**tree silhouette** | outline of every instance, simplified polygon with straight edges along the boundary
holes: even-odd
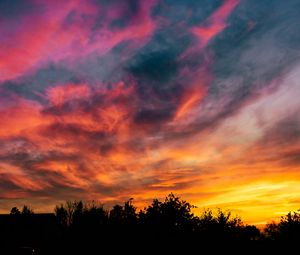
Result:
[[[86,225],[98,227],[101,225],[107,224],[108,218],[108,214],[107,210],[104,209],[103,205],[94,201],[90,201],[92,202],[88,202],[84,203],[83,214],[84,220]]]
[[[20,215],[21,213],[19,209],[17,207],[13,207],[10,212],[11,215]]]
[[[194,231],[193,225],[195,218],[191,210],[194,206],[171,193],[167,196],[163,202],[156,199],[153,200],[152,204],[139,213],[139,220],[143,227],[145,234],[149,238],[155,238],[158,242],[165,241],[166,239],[170,240],[173,238],[179,238],[179,236],[185,234],[185,239],[189,235]]]
[[[244,226],[242,230],[243,230],[241,234],[241,238],[244,240],[254,241],[259,240],[259,239],[261,236],[261,234],[259,230],[256,226],[252,225],[247,225],[245,226]]]
[[[94,201],[89,202],[89,201],[85,202],[81,201],[67,201],[66,203],[55,207],[54,212],[58,220],[59,224],[65,227],[72,227],[76,226],[77,227],[82,224],[95,225],[103,224],[107,221],[108,217],[108,213],[103,207],[103,205]]]
[[[34,211],[29,207],[30,206],[24,205],[22,209],[22,210],[21,214],[24,215],[29,215],[34,214]]]
[[[110,222],[114,223],[115,224],[119,224],[123,223],[124,219],[125,219],[125,212],[123,206],[119,205],[115,205],[115,207],[114,205],[111,211],[110,209],[109,216]]]
[[[124,213],[125,219],[126,219],[128,223],[132,223],[136,221],[137,218],[136,207],[134,207],[133,202],[133,198],[130,198],[129,200],[125,202],[124,207]]]
[[[70,222],[69,218],[68,212],[62,203],[60,206],[56,206],[54,210],[55,215],[60,225],[64,227],[70,226],[71,220]]]
[[[109,229],[108,231],[110,239],[112,240],[116,239],[124,245],[132,239],[134,239],[138,238],[137,235],[137,218],[136,209],[133,205],[133,199],[130,199],[124,203],[124,206],[120,205],[116,205],[110,210],[109,215]]]
[[[194,206],[171,193],[164,200],[154,199],[152,203],[138,213],[131,197],[123,204],[117,204],[109,211],[104,208],[103,204],[95,201],[69,201],[54,208],[54,214],[34,214],[32,209],[24,204],[22,211],[15,207],[11,208],[10,215],[0,217],[0,239],[10,247],[34,247],[42,254],[56,254],[55,249],[65,254],[79,253],[86,254],[94,254],[99,253],[99,249],[111,249],[113,253],[123,252],[129,244],[142,247],[147,247],[147,252],[169,254],[178,252],[187,253],[189,249],[200,248],[204,250],[208,249],[213,253],[220,252],[239,252],[250,251],[254,253],[259,250],[267,254],[273,253],[280,250],[280,243],[284,248],[297,245],[300,240],[300,212],[291,212],[281,218],[280,222],[268,224],[262,233],[255,226],[245,225],[239,217],[235,216],[229,211],[205,209],[198,217],[193,214]]]
[[[25,205],[24,205],[21,211],[17,208],[19,207],[12,207],[10,213],[12,215],[30,215],[34,214],[34,212],[29,206]]]
[[[299,211],[297,212],[290,212],[286,215],[281,217],[281,221],[277,224],[273,222],[267,225],[264,231],[267,237],[273,240],[281,241],[286,242],[296,242],[300,241],[300,215]]]

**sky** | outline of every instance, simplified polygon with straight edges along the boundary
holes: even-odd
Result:
[[[137,207],[142,208],[154,198],[163,198],[171,192],[197,206],[196,213],[200,213],[203,208],[217,208],[230,209],[248,223],[259,224],[268,222],[292,210],[300,209],[300,47],[299,18],[300,0],[146,0],[0,0],[0,213],[7,213],[11,207],[27,204],[38,212],[52,211],[55,205],[67,200],[99,200],[108,206],[133,198]]]

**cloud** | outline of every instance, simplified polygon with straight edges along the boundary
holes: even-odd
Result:
[[[0,118],[3,123],[0,127],[0,182],[3,206],[7,208],[14,202],[28,201],[47,210],[55,203],[74,198],[99,198],[109,204],[135,196],[140,207],[151,198],[163,196],[172,191],[185,195],[198,205],[207,201],[212,205],[220,204],[226,194],[234,197],[229,202],[243,214],[251,202],[243,204],[235,186],[247,191],[247,185],[254,185],[261,178],[272,184],[284,177],[287,183],[297,171],[299,146],[298,100],[299,26],[298,10],[299,1],[290,0],[288,4],[281,1],[215,0],[196,1],[168,0],[150,1],[120,0],[58,1],[1,1],[0,39],[3,46],[0,51]],[[251,195],[247,201],[254,201]],[[50,202],[44,204],[46,197]]]
[[[10,1],[1,1],[0,6],[0,15],[6,19],[12,19],[17,18],[24,15],[24,14],[31,13],[35,11],[41,11],[42,8],[38,8],[41,6],[38,6],[30,1],[14,0]]]
[[[199,38],[201,44],[201,48],[206,46],[209,42],[211,40],[217,35],[225,29],[227,25],[226,21],[228,17],[236,6],[238,5],[239,1],[240,0],[226,0],[211,16],[210,15],[206,21],[205,19],[204,25],[199,26],[192,29],[193,34]]]
[[[135,46],[142,44],[144,39],[151,35],[155,25],[149,16],[148,9],[151,9],[152,1],[142,4],[136,13],[133,13],[133,21],[127,26],[114,29],[109,25],[128,7],[119,3],[115,6],[111,6],[107,11],[107,16],[98,24],[97,16],[103,17],[104,9],[93,1],[85,2],[80,2],[65,1],[61,6],[56,3],[41,3],[43,11],[38,11],[32,8],[19,20],[23,21],[16,24],[14,20],[4,20],[8,23],[0,30],[4,46],[0,52],[1,60],[0,64],[1,70],[1,81],[15,79],[24,73],[31,73],[36,71],[44,64],[50,61],[56,62],[67,61],[70,66],[75,60],[80,62],[80,58],[96,52],[101,55],[105,54],[124,40],[136,40]],[[18,9],[17,5],[13,6],[9,5],[12,10]],[[22,30],[31,31],[28,33],[21,33]],[[17,46],[22,44],[22,48]]]

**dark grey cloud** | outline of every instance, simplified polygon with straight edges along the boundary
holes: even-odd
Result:
[[[38,70],[35,74],[25,76],[13,81],[7,81],[1,84],[2,89],[8,93],[14,93],[24,98],[38,101],[45,104],[46,99],[42,96],[47,88],[57,85],[62,85],[68,83],[78,83],[82,78],[78,77],[74,71],[72,71],[60,64],[49,64],[49,65]]]
[[[172,51],[171,49],[167,49],[163,51],[153,52],[148,53],[150,54],[145,54],[140,57],[140,61],[136,61],[138,62],[130,68],[131,73],[139,80],[142,82],[157,82],[161,84],[167,84],[175,76],[178,71],[178,64],[176,63],[176,59],[177,55],[176,51]]]
[[[230,17],[228,23],[231,25],[219,36],[215,38],[210,47],[213,48],[215,62],[213,66],[214,75],[216,76],[215,82],[211,87],[211,94],[216,96],[228,93],[233,99],[240,90],[255,89],[260,86],[265,85],[286,69],[295,64],[295,61],[299,60],[299,54],[296,54],[299,48],[300,35],[296,32],[300,22],[297,12],[300,6],[299,1],[291,1],[287,4],[282,1],[249,1],[243,0],[236,8]]]
[[[167,121],[171,119],[174,115],[174,108],[172,109],[164,108],[166,109],[144,109],[136,113],[136,114],[134,117],[134,122],[137,124],[145,125],[156,126],[166,122]]]
[[[163,17],[172,24],[180,23],[184,23],[189,26],[198,24],[202,22],[211,15],[213,11],[217,9],[223,2],[222,0],[203,0],[199,1],[189,0],[161,0],[153,9],[152,14],[153,18]]]
[[[132,48],[132,43],[129,41],[122,41],[109,51],[105,54],[100,56],[97,54],[92,54],[78,64],[75,70],[82,80],[88,81],[91,86],[100,82],[106,84],[113,84],[118,82],[122,80],[126,81],[128,78],[124,69],[129,58],[131,58],[133,54]]]
[[[20,187],[11,181],[8,174],[1,173],[0,176],[0,192],[5,192],[10,191],[19,190],[23,187]],[[1,200],[1,195],[0,198]]]
[[[99,8],[100,15],[97,18],[93,28],[96,31],[102,27],[107,25],[107,21],[109,21],[108,28],[113,31],[117,30],[121,30],[127,27],[132,24],[135,20],[139,18],[141,10],[141,0],[126,0],[122,1],[114,0],[92,0]],[[114,9],[118,12],[118,16],[112,18],[107,16],[110,10]]]
[[[14,19],[18,18],[23,15],[37,11],[41,12],[43,9],[41,5],[38,5],[29,0],[11,0],[7,1],[5,0],[1,0],[0,3],[0,17],[4,17],[6,19]]]

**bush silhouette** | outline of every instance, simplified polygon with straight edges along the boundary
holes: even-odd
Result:
[[[34,212],[29,206],[25,205],[24,205],[21,211],[16,207],[12,207],[10,213],[12,215],[29,215],[34,214]]]
[[[20,215],[21,213],[19,209],[17,207],[13,207],[10,212],[11,215]]]
[[[266,237],[276,241],[287,242],[296,242],[300,241],[300,215],[299,211],[297,212],[290,212],[286,215],[281,217],[281,219],[279,223],[271,222],[273,223],[268,224],[264,230]]]
[[[139,213],[139,217],[140,221],[149,232],[158,236],[161,235],[175,235],[181,232],[190,232],[193,230],[193,226],[192,222],[196,219],[191,211],[191,209],[195,207],[187,202],[182,200],[178,197],[171,193],[164,199],[166,200],[162,202],[156,199],[153,200],[152,204]]]
[[[3,243],[2,247],[33,247],[38,250],[38,254],[57,254],[57,248],[63,254],[92,254],[99,253],[99,249],[109,249],[114,253],[123,252],[131,245],[142,248],[147,246],[148,252],[168,254],[181,251],[187,253],[189,248],[193,249],[199,247],[203,250],[208,249],[213,252],[219,249],[223,252],[230,252],[247,250],[255,252],[262,251],[267,254],[279,251],[280,244],[297,244],[300,239],[300,212],[291,212],[281,218],[280,222],[267,224],[262,234],[255,226],[244,224],[241,219],[230,212],[219,209],[215,212],[209,209],[205,210],[197,217],[193,212],[194,206],[171,193],[163,200],[155,199],[146,207],[138,212],[132,198],[122,204],[118,204],[109,209],[105,209],[104,205],[96,201],[69,201],[54,208],[54,214],[35,214],[31,208],[25,205],[21,210],[16,207],[12,208],[9,215],[3,215],[0,219],[0,236]],[[282,245],[286,248],[290,246]]]

